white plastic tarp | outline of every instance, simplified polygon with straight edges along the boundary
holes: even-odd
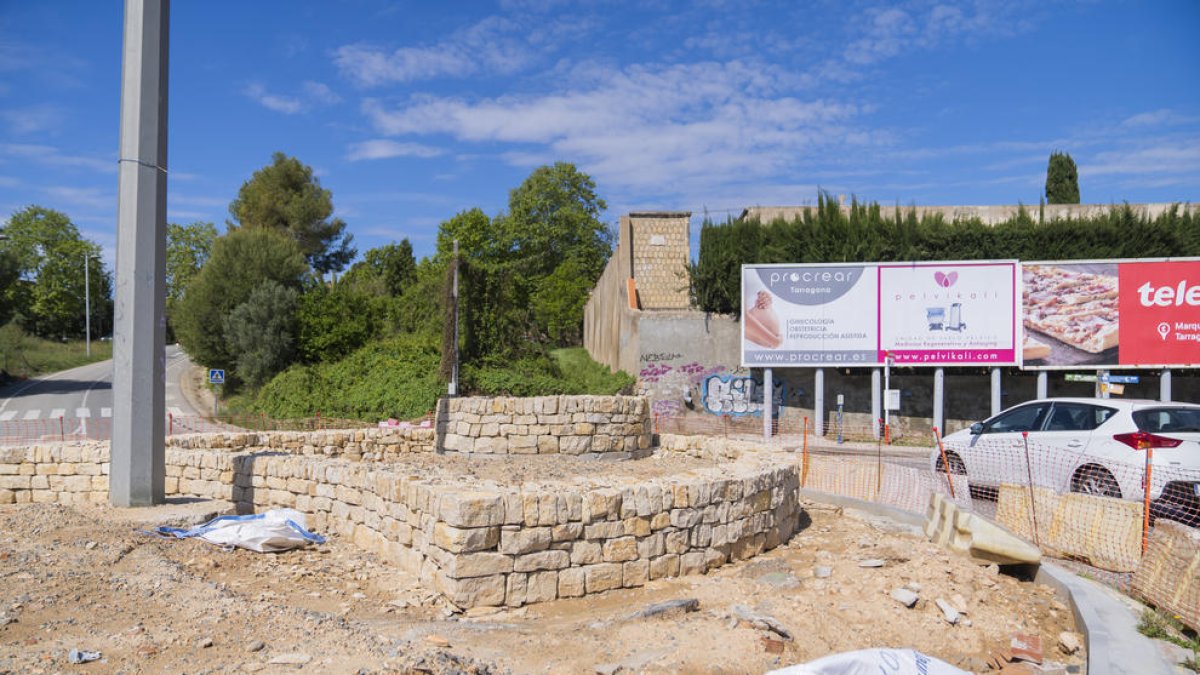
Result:
[[[163,526],[154,529],[157,534],[179,538],[199,538],[210,543],[225,547],[238,547],[259,552],[278,552],[306,546],[311,543],[320,544],[325,543],[325,538],[306,530],[305,514],[292,509],[273,509],[260,514],[236,516],[220,516],[196,528],[188,529]]]
[[[970,673],[912,649],[868,649],[831,655],[803,664],[795,665],[771,671],[767,675],[970,675]]]

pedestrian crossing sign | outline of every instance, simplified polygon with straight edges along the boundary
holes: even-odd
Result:
[[[209,384],[224,384],[225,378],[225,369],[209,369]]]

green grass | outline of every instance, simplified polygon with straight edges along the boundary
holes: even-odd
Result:
[[[594,361],[583,347],[553,349],[551,356],[557,364],[562,374],[562,378],[575,384],[584,392],[597,395],[623,393],[630,393],[636,379],[622,371],[611,373],[607,367]]]
[[[69,341],[65,343],[40,339],[25,335],[17,337],[10,335],[0,335],[0,371],[12,378],[28,378],[72,368],[112,358],[112,341],[101,342],[94,339],[91,345],[91,355],[87,357],[85,343],[81,340]]]
[[[1160,639],[1192,651],[1193,655],[1179,664],[1194,672],[1200,672],[1200,638],[1193,632],[1189,631],[1179,619],[1161,612],[1147,608],[1143,612],[1137,629],[1142,634],[1153,639]]]

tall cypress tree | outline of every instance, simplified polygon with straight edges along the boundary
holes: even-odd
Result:
[[[1050,204],[1080,204],[1080,195],[1077,168],[1075,163],[1069,154],[1056,151],[1050,155],[1045,186],[1046,201]]]

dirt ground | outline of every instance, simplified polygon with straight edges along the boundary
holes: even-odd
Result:
[[[1022,582],[943,550],[883,520],[822,505],[805,504],[805,526],[787,545],[753,560],[724,567],[708,575],[654,581],[647,587],[514,609],[458,612],[417,584],[417,580],[334,536],[324,546],[274,555],[222,550],[195,540],[163,540],[135,532],[139,526],[114,509],[36,505],[0,506],[0,673],[111,672],[432,672],[605,673],[628,672],[760,672],[833,653],[874,646],[911,647],[964,668],[984,672],[988,655],[1009,643],[1014,630],[1041,636],[1047,659],[1078,666],[1085,659],[1082,651],[1068,657],[1058,651],[1059,632],[1074,630],[1070,611],[1046,588]],[[638,613],[657,602],[696,599],[696,611],[678,610],[649,618]],[[948,625],[934,601],[940,597],[966,611],[958,625]],[[907,584],[921,597],[911,610],[888,595]],[[100,651],[102,659],[81,666],[68,663],[71,649]],[[883,567],[860,567],[863,559],[882,559]],[[829,577],[816,578],[817,567],[829,567]],[[788,641],[768,623],[793,636]]]

